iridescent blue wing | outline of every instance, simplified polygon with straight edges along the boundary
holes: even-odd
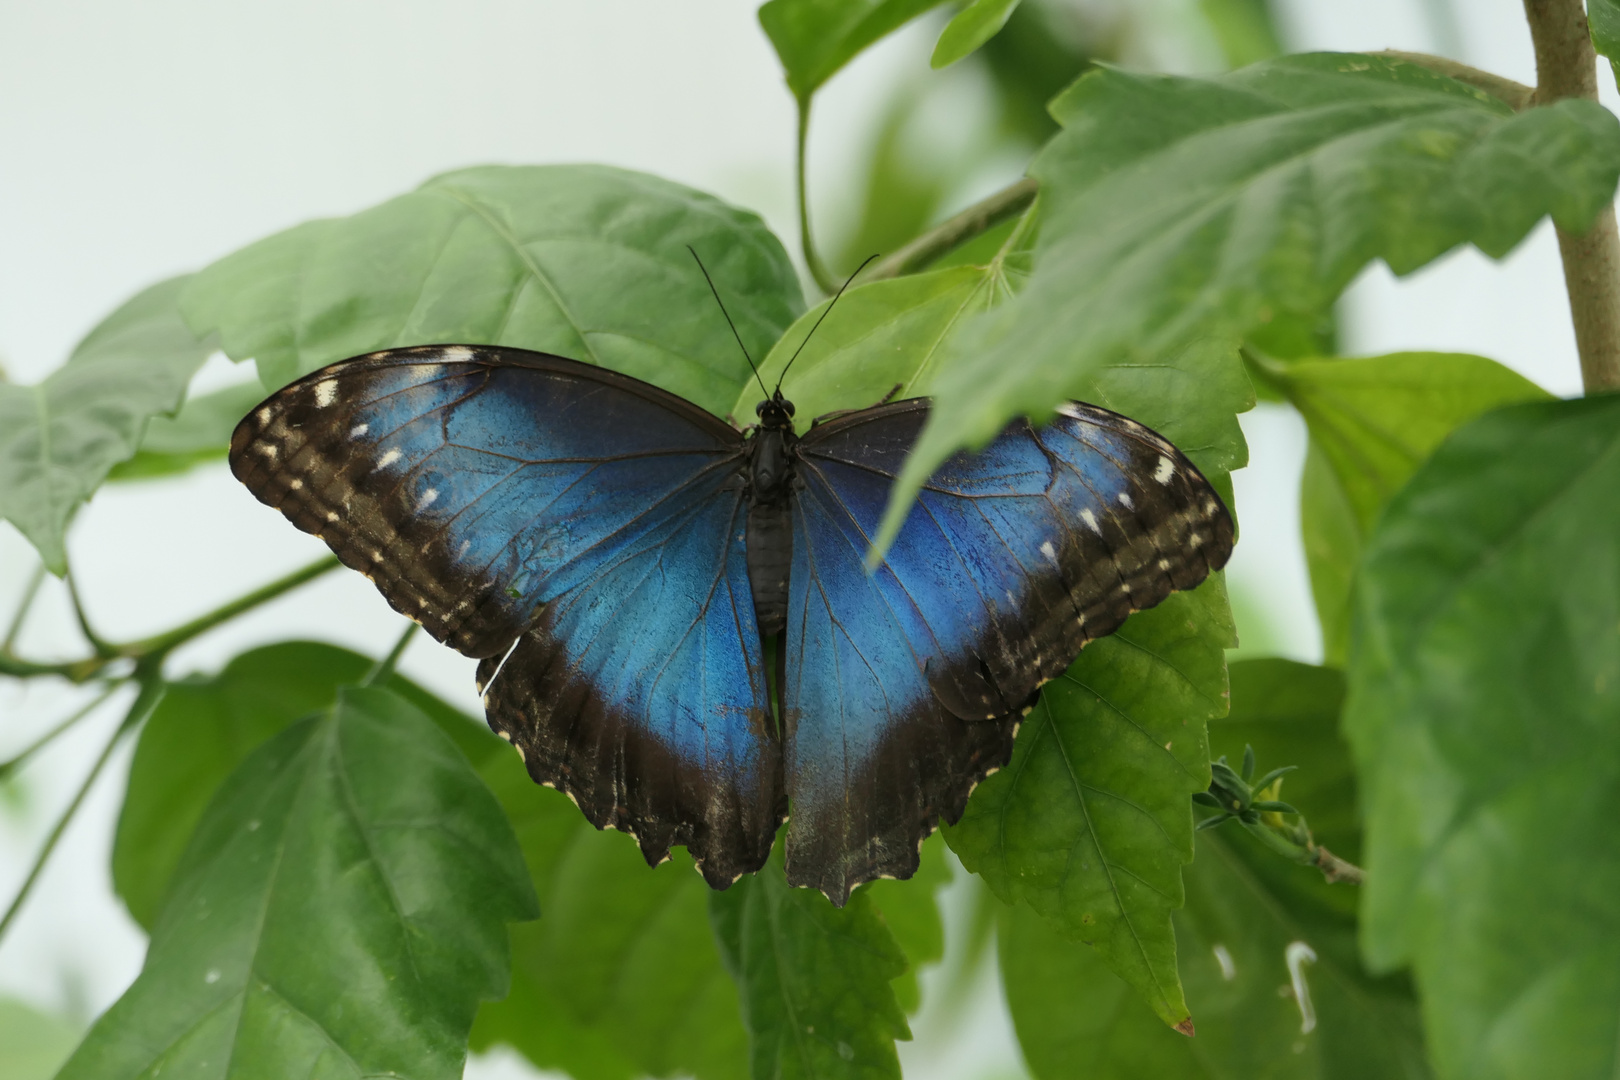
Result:
[[[786,847],[789,881],[818,888],[840,904],[856,884],[878,876],[909,877],[918,864],[918,846],[941,819],[956,821],[974,784],[1007,761],[1018,721],[1043,683],[1067,669],[1086,642],[1115,631],[1129,614],[1198,584],[1230,555],[1234,530],[1227,511],[1198,470],[1164,438],[1125,417],[1087,405],[1069,404],[1043,429],[1016,420],[981,452],[952,457],[926,484],[880,569],[869,576],[863,565],[894,479],[927,417],[928,402],[914,399],[868,409],[813,428],[795,447],[800,484],[795,494],[785,682],[786,782],[792,810]]]
[[[742,440],[729,426],[678,397],[598,367],[516,349],[442,346],[382,352],[332,365],[280,390],[240,424],[232,441],[231,468],[256,496],[329,544],[342,561],[372,578],[392,606],[480,664],[478,676],[490,725],[519,748],[534,779],[570,793],[593,824],[633,832],[650,862],[661,861],[672,844],[686,844],[713,885],[763,864],[784,811],[780,762],[745,563]]]

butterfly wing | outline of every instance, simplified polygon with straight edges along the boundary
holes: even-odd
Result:
[[[672,843],[687,845],[712,884],[723,885],[764,862],[783,812],[780,763],[746,569],[741,437],[724,423],[672,394],[597,367],[519,349],[438,346],[388,351],[335,364],[286,387],[243,420],[232,439],[231,468],[256,496],[328,543],[344,563],[369,575],[393,607],[422,624],[434,637],[481,661],[478,676],[490,725],[519,748],[534,779],[570,793],[592,823],[636,834],[650,863],[663,859]]]
[[[1228,513],[1199,471],[1165,439],[1126,417],[1073,402],[1043,429],[1016,420],[981,452],[954,455],[925,485],[883,564],[870,576],[863,566],[894,480],[927,418],[928,402],[918,399],[873,408],[815,427],[795,446],[801,483],[794,501],[785,694],[787,788],[792,807],[787,844],[788,878],[842,902],[854,885],[878,876],[908,877],[918,865],[918,846],[939,821],[957,821],[974,784],[1007,761],[1018,721],[1043,683],[1066,670],[1086,642],[1115,631],[1129,614],[1198,584],[1230,555],[1234,530]]]

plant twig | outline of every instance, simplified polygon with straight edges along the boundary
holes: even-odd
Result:
[[[0,941],[4,937],[27,899],[55,848],[125,734],[137,727],[156,707],[166,688],[154,668],[143,668],[140,692],[125,717],[106,744],[68,806],[53,827],[12,902],[0,920]]]
[[[1612,205],[1603,210],[1585,235],[1557,231],[1585,390],[1589,393],[1620,389],[1620,232]],[[1535,50],[1538,83],[1533,104],[1540,106],[1575,97],[1597,101],[1596,59],[1582,0],[1523,0]]]
[[[43,583],[46,572],[45,565],[41,562],[36,567],[24,589],[17,609],[0,644],[0,652],[9,652],[15,643],[33,603]]]
[[[1398,50],[1381,50],[1367,54],[1407,62],[1449,77],[1478,89],[1505,103],[1516,112],[1522,112],[1533,104],[1535,89],[1507,78],[1441,56]]]
[[[1024,178],[973,205],[914,239],[874,265],[867,275],[867,282],[891,278],[918,271],[960,245],[1028,209],[1035,197],[1039,186],[1033,178]]]
[[[71,604],[80,632],[97,656],[107,658],[118,656],[117,648],[97,634],[90,623],[77,590],[75,577],[70,568],[65,577],[68,588]]]
[[[389,653],[383,658],[376,662],[361,681],[362,686],[373,686],[385,681],[393,674],[399,662],[420,626],[414,622],[410,622],[405,629]]]
[[[1360,885],[1365,883],[1365,873],[1363,869],[1335,855],[1321,845],[1315,845],[1315,856],[1311,864],[1320,869],[1328,883],[1348,883]]]
[[[96,697],[40,736],[32,743],[9,759],[0,763],[0,781],[6,780],[36,754],[103,704],[123,683],[116,681],[111,683]]]
[[[807,187],[807,145],[810,115],[810,100],[808,96],[798,100],[798,110],[796,156],[796,184],[802,251],[811,276],[822,291],[831,295],[837,288],[839,283],[823,262],[815,246],[810,223],[809,201]]]

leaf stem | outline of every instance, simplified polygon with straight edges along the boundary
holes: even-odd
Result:
[[[0,654],[10,652],[21,630],[27,615],[44,581],[46,569],[42,561],[36,567],[24,589],[17,609],[0,644]]]
[[[36,754],[99,707],[122,685],[122,680],[112,682],[96,697],[43,734],[22,750],[9,759],[0,763],[0,782],[8,779]]]
[[[361,685],[369,687],[385,681],[392,675],[409,644],[420,627],[416,622],[410,622],[389,653],[375,664],[362,680]]]
[[[1612,205],[1604,209],[1584,236],[1557,229],[1558,239],[1586,393],[1620,390],[1620,233]],[[1596,59],[1582,0],[1523,0],[1535,51],[1538,83],[1533,103],[1540,106],[1575,98],[1598,101]]]
[[[919,236],[875,264],[865,278],[870,281],[892,278],[920,270],[961,244],[1026,211],[1034,201],[1038,188],[1036,180],[1026,177],[969,207]]]
[[[92,627],[81,601],[77,588],[74,574],[70,568],[65,577],[68,588],[71,604],[80,632],[97,656],[110,659],[118,655],[117,647],[100,637]]]
[[[55,848],[125,734],[137,726],[151,713],[163,696],[165,685],[157,674],[155,665],[142,668],[140,692],[125,717],[106,744],[68,806],[53,827],[12,902],[0,920],[0,941],[5,936],[32,890]]]
[[[831,294],[837,289],[839,283],[824,264],[815,246],[811,229],[807,185],[807,145],[811,103],[808,95],[798,98],[796,158],[796,185],[802,250],[808,270],[818,286],[824,293]]]

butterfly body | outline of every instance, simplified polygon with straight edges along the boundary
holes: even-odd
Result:
[[[480,346],[431,346],[382,352],[334,364],[278,391],[243,421],[232,439],[231,468],[256,495],[371,578],[393,606],[474,659],[490,725],[520,750],[535,781],[565,790],[594,824],[634,833],[650,863],[683,843],[715,888],[763,864],[785,819],[788,877],[842,902],[860,881],[913,873],[919,844],[941,820],[956,821],[974,784],[1008,760],[1018,721],[1044,682],[1063,673],[1084,645],[1175,590],[1193,587],[1230,555],[1232,522],[1201,474],[1165,439],[1120,415],[1072,402],[1042,429],[1017,419],[979,453],[955,455],[924,487],[897,540],[875,572],[865,566],[893,481],[929,414],[927,399],[896,401],[835,416],[796,434],[790,403],[777,392],[759,405],[759,423],[743,433],[679,397],[612,371],[545,354]],[[765,641],[774,641],[775,679],[767,678]]]

